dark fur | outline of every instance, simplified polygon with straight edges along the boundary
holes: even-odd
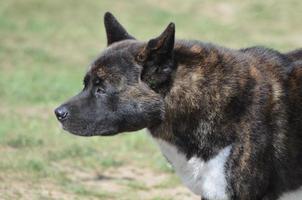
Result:
[[[226,146],[232,145],[231,153],[225,170],[229,172],[227,178],[229,199],[240,200],[275,200],[284,192],[296,189],[302,185],[302,49],[283,54],[273,50],[262,47],[256,47],[234,50],[198,41],[174,40],[174,24],[170,24],[160,36],[147,42],[139,42],[129,35],[109,12],[105,16],[105,23],[108,40],[108,47],[92,65],[85,78],[85,87],[81,93],[61,106],[67,108],[68,116],[62,122],[64,128],[73,133],[86,136],[97,135],[111,135],[127,131],[133,131],[145,128],[149,129],[153,137],[160,138],[176,145],[187,157],[197,156],[205,160],[210,159]]]

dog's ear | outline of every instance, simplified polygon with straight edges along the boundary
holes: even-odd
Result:
[[[175,25],[172,23],[170,23],[160,36],[150,40],[142,50],[138,53],[137,60],[143,67],[141,75],[141,80],[146,82],[151,88],[157,91],[169,85],[169,81],[172,73],[175,68],[174,61],[174,52],[175,30]]]
[[[175,37],[175,27],[174,23],[170,23],[167,27],[162,33],[162,34],[157,37],[153,39],[149,40],[146,46],[142,52],[140,52],[138,59],[142,61],[149,59],[153,59],[164,58],[168,59],[172,58],[173,54],[174,45]]]
[[[170,55],[172,52],[174,47],[175,33],[175,27],[174,23],[170,23],[160,36],[159,36],[156,38],[149,40],[148,44],[147,45],[147,49],[149,49],[149,51],[156,53]]]
[[[127,39],[135,39],[134,37],[129,34],[128,33],[124,28],[116,19],[110,12],[106,12],[104,16],[104,23],[106,31],[107,37],[107,44],[108,46],[115,42],[116,42]]]

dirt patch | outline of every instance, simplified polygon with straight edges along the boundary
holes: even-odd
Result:
[[[24,181],[21,180],[17,178],[19,177],[12,178],[12,177],[7,178],[1,177],[1,179],[5,178],[5,183],[3,180],[0,186],[0,199],[6,200],[17,199],[27,200],[40,199],[67,200],[72,199],[76,199],[77,196],[71,193],[64,191],[58,186],[50,181],[47,181],[39,182],[39,184],[32,182],[28,180]]]
[[[153,199],[158,197],[176,200],[189,200],[200,199],[200,197],[194,195],[187,189],[184,186],[180,185],[175,186],[175,184],[171,185],[172,186],[166,185],[163,187],[160,185],[168,179],[169,179],[170,174],[158,173],[146,168],[140,168],[133,166],[120,166],[122,167],[108,169],[101,172],[99,171],[88,171],[66,167],[59,166],[61,167],[58,167],[65,171],[68,177],[75,182],[80,183],[86,187],[91,188],[98,189],[103,191],[107,193],[119,193],[132,192],[137,199]]]

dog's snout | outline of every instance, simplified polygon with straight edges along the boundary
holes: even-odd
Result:
[[[65,106],[61,106],[54,110],[56,116],[59,121],[62,121],[67,118],[68,114],[68,111],[66,107]]]

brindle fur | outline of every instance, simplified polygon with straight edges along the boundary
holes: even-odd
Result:
[[[133,131],[148,127],[153,137],[165,140],[173,144],[189,158],[196,156],[206,161],[214,156],[222,149],[228,145],[232,145],[231,153],[226,166],[229,199],[238,200],[276,200],[282,193],[299,188],[302,184],[302,49],[283,54],[279,52],[263,47],[254,47],[236,50],[198,41],[174,40],[175,25],[171,23],[160,36],[147,42],[136,41],[133,36],[129,35],[109,12],[105,16],[105,23],[108,40],[108,47],[92,65],[86,76],[84,90],[77,96],[63,105],[69,109],[69,118],[62,124],[68,131],[81,135],[110,135],[126,131]],[[101,100],[95,98],[94,93],[101,84],[106,88],[105,95]]]

